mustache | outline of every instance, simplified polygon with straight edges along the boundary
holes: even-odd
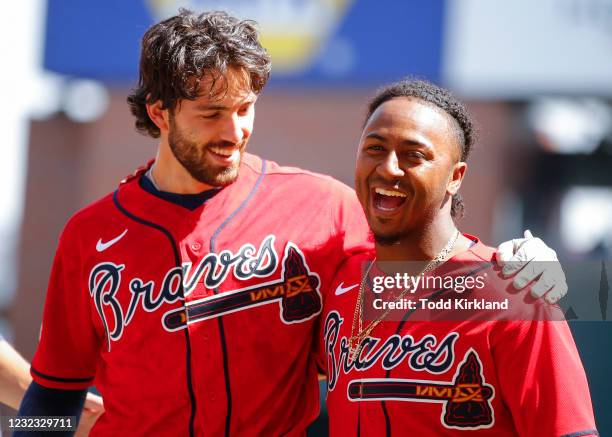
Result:
[[[376,185],[382,188],[390,190],[401,190],[405,192],[410,192],[410,188],[404,184],[398,181],[390,181],[379,178],[374,179],[370,179],[367,181],[369,186]]]
[[[238,143],[234,143],[229,141],[222,140],[220,141],[212,141],[205,144],[205,147],[210,148],[208,147],[230,148],[237,148],[241,149],[245,146],[245,141],[242,141]]]

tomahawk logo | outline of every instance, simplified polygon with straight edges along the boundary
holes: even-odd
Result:
[[[399,379],[366,379],[354,380],[349,383],[347,390],[348,398],[352,401],[376,401],[389,400],[419,402],[437,402],[443,404],[441,422],[446,428],[459,429],[482,429],[491,428],[494,423],[494,412],[490,402],[494,396],[494,388],[485,382],[482,372],[482,364],[476,352],[471,348],[460,364],[452,382],[446,384],[434,381]]]
[[[186,303],[184,308],[175,309],[166,313],[163,318],[163,323],[166,330],[173,331],[185,328],[189,324],[263,305],[278,303],[280,308],[280,318],[284,323],[289,324],[303,322],[312,318],[320,313],[322,305],[319,276],[309,270],[304,256],[297,246],[289,242],[286,247],[282,263],[281,279],[227,292]]]

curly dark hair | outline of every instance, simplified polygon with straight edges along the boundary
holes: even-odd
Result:
[[[197,99],[200,82],[204,76],[212,78],[211,93],[217,80],[225,80],[224,73],[229,69],[243,70],[248,76],[252,91],[257,94],[263,89],[269,77],[271,66],[270,56],[258,41],[258,33],[255,22],[250,20],[241,20],[221,11],[208,12],[199,14],[180,8],[179,14],[153,25],[143,36],[141,47],[139,85],[127,98],[131,111],[136,118],[135,124],[138,131],[156,138],[160,136],[160,130],[147,115],[146,104],[161,101],[164,109],[174,110],[181,99]],[[222,91],[227,92],[227,80]]]
[[[461,150],[461,161],[466,161],[476,140],[476,131],[472,117],[462,102],[457,99],[452,93],[427,81],[410,78],[405,79],[388,85],[378,90],[374,97],[370,100],[364,126],[377,108],[384,103],[394,98],[401,97],[410,97],[424,101],[444,111],[453,121],[454,133]],[[451,212],[452,217],[460,217],[464,216],[465,205],[459,193],[452,197]]]

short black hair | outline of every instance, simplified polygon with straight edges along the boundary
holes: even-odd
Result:
[[[240,70],[247,74],[251,90],[258,95],[266,84],[270,74],[271,62],[269,55],[258,40],[258,33],[255,22],[251,20],[242,20],[221,11],[208,12],[197,14],[186,9],[180,9],[179,14],[158,23],[149,28],[142,38],[138,87],[127,98],[131,111],[136,118],[136,129],[157,139],[161,132],[147,115],[146,104],[161,101],[164,109],[174,110],[180,99],[197,99],[200,82],[207,74],[212,80],[211,92],[216,80],[224,78],[224,73],[229,69]]]
[[[369,103],[364,126],[377,108],[384,103],[394,98],[405,97],[419,99],[436,107],[445,112],[453,122],[455,136],[461,150],[460,161],[466,161],[476,140],[476,130],[471,116],[464,104],[460,101],[449,91],[425,80],[407,78],[400,81],[390,84],[379,89]],[[460,217],[464,215],[465,206],[461,196],[457,193],[452,198],[451,211],[452,217]]]

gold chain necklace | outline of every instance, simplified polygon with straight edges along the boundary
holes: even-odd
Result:
[[[358,357],[363,347],[363,342],[380,322],[388,315],[391,309],[389,308],[379,317],[373,321],[364,329],[363,326],[363,304],[365,296],[365,284],[370,271],[376,260],[375,258],[368,266],[361,281],[351,329],[351,335],[349,339],[349,358],[352,362]],[[432,270],[445,260],[447,256],[452,250],[460,234],[458,230],[456,230],[445,246],[424,268],[417,277]],[[410,288],[406,288],[395,298],[395,302],[400,301]]]

